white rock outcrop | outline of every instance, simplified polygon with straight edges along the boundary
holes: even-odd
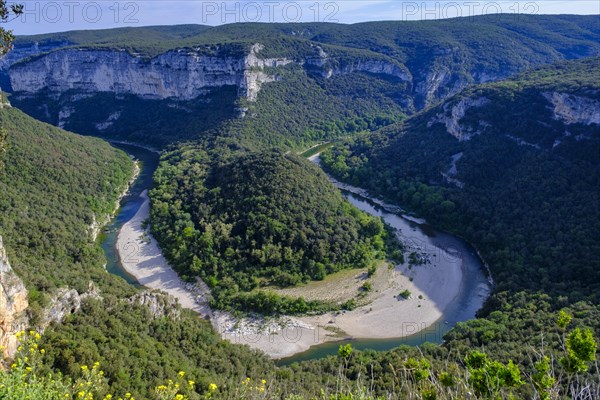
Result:
[[[35,93],[45,90],[55,93],[61,93],[72,90],[84,93],[111,92],[117,94],[130,94],[149,99],[159,99],[176,98],[180,100],[189,100],[205,94],[209,89],[225,86],[238,86],[241,95],[251,100],[255,99],[263,83],[274,81],[276,77],[264,71],[265,67],[276,68],[289,64],[293,61],[284,58],[264,59],[258,57],[258,53],[263,47],[256,43],[245,56],[233,56],[219,50],[208,51],[204,49],[180,49],[169,51],[149,60],[132,55],[125,51],[93,49],[60,49],[30,60],[25,60],[13,65],[10,70],[10,78],[13,91],[25,93]]]
[[[556,92],[546,92],[542,94],[551,104],[554,119],[564,122],[567,125],[579,123],[586,125],[596,124],[600,126],[600,101],[586,97],[578,96],[566,93]]]
[[[210,89],[226,86],[237,86],[240,96],[250,101],[256,100],[262,85],[278,80],[276,70],[289,64],[306,65],[319,68],[323,76],[329,77],[357,72],[366,72],[391,76],[410,82],[412,77],[406,68],[394,62],[376,59],[338,60],[332,59],[319,47],[318,56],[305,59],[293,60],[284,57],[274,58],[261,58],[260,53],[264,46],[256,42],[245,54],[235,55],[223,48],[213,47],[171,50],[150,59],[121,50],[78,48],[59,48],[53,51],[10,63],[9,77],[13,91],[22,95],[46,91],[56,95],[72,90],[82,96],[87,93],[110,92],[119,95],[129,94],[148,99],[165,99],[190,100],[207,94]],[[69,110],[64,110],[63,114],[67,115]]]
[[[395,62],[378,59],[365,59],[343,60],[338,60],[329,56],[320,46],[315,46],[317,53],[316,57],[308,57],[300,62],[313,67],[320,68],[322,77],[329,78],[336,76],[345,75],[357,72],[365,72],[390,76],[405,81],[412,81],[412,77],[409,70]]]
[[[433,119],[429,121],[427,126],[430,127],[436,123],[440,123],[444,124],[448,133],[455,137],[460,141],[465,141],[469,140],[475,135],[480,134],[487,125],[484,121],[479,121],[479,129],[474,130],[470,127],[466,127],[460,123],[461,119],[465,116],[468,110],[475,107],[481,107],[491,102],[490,100],[484,97],[467,97],[452,105],[450,104],[445,104],[442,113],[437,114]]]

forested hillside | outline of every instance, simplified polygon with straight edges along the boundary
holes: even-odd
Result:
[[[577,306],[597,311],[600,291],[599,237],[600,233],[599,195],[600,175],[600,64],[597,58],[560,64],[535,70],[510,80],[470,88],[445,102],[401,124],[335,146],[321,156],[326,168],[337,177],[369,189],[372,193],[423,215],[432,223],[464,237],[478,248],[489,265],[496,285],[494,293],[481,314],[484,319],[462,324],[449,334],[449,345],[466,344],[508,349],[528,339],[530,323],[543,327],[541,313],[585,301]],[[535,318],[527,315],[531,306],[539,311]],[[599,332],[598,321],[588,320]],[[512,321],[508,330],[506,320]]]
[[[371,265],[375,260],[397,255],[389,250],[392,236],[382,222],[352,208],[318,168],[290,151],[324,141],[342,140],[321,155],[324,168],[339,179],[361,186],[475,245],[490,268],[495,288],[478,319],[456,325],[439,345],[359,352],[342,345],[338,356],[280,367],[263,354],[222,340],[210,324],[163,295],[146,292],[105,271],[102,250],[92,239],[90,225],[111,211],[133,170],[130,158],[101,141],[76,135],[37,121],[15,109],[0,109],[0,144],[6,135],[7,148],[0,173],[0,230],[10,261],[29,289],[30,313],[34,326],[53,303],[57,288],[76,289],[79,294],[95,289],[80,299],[82,309],[49,326],[40,339],[28,332],[14,366],[0,371],[0,398],[21,399],[15,390],[38,390],[47,398],[102,398],[199,399],[281,399],[320,398],[330,400],[388,398],[426,399],[599,398],[600,386],[595,337],[600,337],[600,58],[600,29],[597,16],[508,16],[436,21],[339,24],[237,24],[215,27],[199,26],[151,27],[65,33],[19,38],[12,61],[2,60],[4,75],[16,72],[43,89],[13,93],[11,100],[29,114],[80,133],[152,145],[164,149],[151,194],[151,228],[165,255],[186,281],[201,276],[211,288],[215,308],[276,315],[340,310],[348,306],[283,297],[270,289],[301,284],[346,268]],[[201,80],[186,72],[180,54],[204,61],[215,79],[191,95],[186,90]],[[93,72],[95,64],[109,65],[120,59],[124,80],[115,83]],[[71,60],[75,73],[44,86],[62,60]],[[166,52],[171,52],[152,73],[153,80],[143,73]],[[47,387],[64,384],[64,391],[52,397]],[[90,386],[89,394],[68,379]],[[131,92],[118,90],[133,80]],[[90,81],[76,81],[89,71]],[[176,89],[164,87],[179,79]],[[133,70],[141,80],[129,79]]]
[[[101,267],[103,263],[102,251],[93,240],[91,227],[94,221],[104,220],[114,210],[118,197],[124,190],[133,173],[133,163],[126,154],[113,148],[102,140],[75,135],[35,120],[14,108],[2,108],[0,112],[0,121],[7,137],[7,150],[3,157],[4,167],[0,173],[0,227],[11,263],[30,289],[33,298],[44,292],[65,285],[85,292],[89,281],[107,281],[107,274]]]
[[[197,381],[199,391],[204,390],[210,382],[217,382],[221,386],[229,382],[232,387],[247,376],[270,376],[274,366],[267,358],[243,347],[222,342],[209,324],[160,295],[140,297],[138,290],[104,269],[104,255],[98,243],[93,241],[90,227],[94,215],[99,219],[114,210],[118,198],[133,173],[133,163],[127,155],[99,139],[79,136],[37,121],[14,108],[1,108],[0,121],[7,135],[7,150],[2,158],[4,165],[0,173],[0,231],[10,262],[29,290],[31,324],[34,329],[51,306],[56,314],[65,306],[67,315],[63,321],[48,328],[39,344],[45,351],[40,357],[42,376],[51,367],[75,379],[81,373],[80,365],[102,363],[107,381],[97,392],[131,393],[137,398],[147,398],[156,386],[176,376],[178,371],[185,368],[189,378]],[[94,282],[97,291],[86,298],[81,297],[82,307],[79,312],[68,316],[71,298],[52,299],[57,288],[75,289],[81,294],[87,293],[89,282]],[[153,313],[147,304],[156,304]]]
[[[215,308],[293,314],[337,306],[306,303],[301,299],[295,300],[266,295],[256,289],[268,286],[285,287],[322,279],[327,275],[346,268],[365,268],[387,255],[387,249],[398,245],[380,220],[361,212],[349,204],[316,166],[301,157],[277,151],[235,154],[228,158],[211,159],[206,152],[188,145],[163,157],[162,164],[155,177],[156,187],[152,193],[152,228],[166,255],[185,278],[200,277],[211,286]]]

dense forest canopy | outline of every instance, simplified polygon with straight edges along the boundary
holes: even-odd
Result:
[[[385,258],[387,247],[392,251],[394,240],[380,219],[369,216],[350,205],[317,166],[298,156],[276,150],[236,154],[229,159],[211,158],[202,150],[184,147],[164,156],[161,167],[155,176],[156,186],[152,193],[152,228],[167,256],[180,273],[189,278],[199,276],[212,287],[216,306],[220,308],[232,308],[230,301],[239,292],[249,292],[260,287],[274,285],[285,287],[322,279],[328,274],[347,268],[366,268],[377,259]]]
[[[600,124],[595,120],[600,103],[600,65],[597,57],[540,68],[510,80],[470,88],[445,102],[400,124],[388,127],[375,134],[358,138],[336,145],[322,156],[326,169],[339,178],[367,188],[374,194],[418,212],[434,224],[464,237],[477,247],[490,267],[496,288],[481,314],[484,318],[461,325],[449,334],[449,345],[456,345],[467,338],[468,343],[510,348],[527,336],[526,309],[534,304],[547,310],[556,310],[583,300],[597,310],[600,290],[599,262],[600,212]],[[519,328],[508,334],[503,325],[507,315]],[[464,110],[455,121],[457,107]],[[590,321],[598,333],[600,325]]]
[[[0,227],[11,263],[29,288],[32,296],[66,285],[85,291],[90,280],[107,284],[106,289],[110,290],[111,284],[105,271],[101,268],[104,258],[101,249],[92,240],[91,224],[104,219],[113,212],[118,197],[133,174],[133,163],[126,154],[113,148],[102,140],[72,134],[33,119],[13,107],[0,109],[0,122],[6,131],[8,148],[3,158],[4,167],[0,175]],[[123,285],[116,290],[127,290]]]

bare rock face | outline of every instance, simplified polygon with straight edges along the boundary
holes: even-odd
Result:
[[[572,94],[556,92],[546,92],[542,94],[551,104],[554,119],[564,122],[567,125],[579,123],[585,125],[600,124],[600,101],[586,97],[573,95]]]
[[[3,244],[1,236],[0,239],[0,346],[3,346],[3,353],[5,357],[12,358],[16,351],[18,344],[15,334],[27,328],[29,324],[27,313],[28,303],[28,293],[21,279],[15,274],[10,265]]]
[[[480,121],[480,128],[475,130],[470,127],[463,126],[460,122],[470,108],[477,107],[481,107],[489,103],[491,101],[484,97],[467,97],[452,105],[448,104],[444,105],[444,112],[437,114],[435,118],[428,122],[428,127],[430,127],[436,123],[441,123],[445,125],[448,133],[455,137],[460,141],[465,141],[469,140],[475,135],[480,134],[487,125],[484,121]]]
[[[8,99],[1,89],[0,90],[0,109],[7,108],[11,108],[11,105]]]
[[[12,65],[10,72],[10,80],[13,91],[24,93],[35,93],[45,90],[58,94],[71,90],[83,93],[111,92],[118,94],[131,94],[148,99],[159,99],[176,98],[180,100],[190,100],[206,94],[209,89],[225,86],[237,86],[242,96],[250,100],[255,100],[261,85],[275,80],[274,76],[264,71],[264,68],[277,68],[293,62],[284,58],[273,59],[259,58],[258,54],[263,47],[259,44],[254,44],[246,55],[232,55],[223,50],[199,48],[171,50],[149,60],[121,50],[68,49],[59,49],[33,59]]]
[[[328,79],[335,76],[345,75],[357,72],[366,72],[381,75],[385,75],[405,81],[412,81],[412,76],[406,67],[398,63],[391,60],[377,59],[371,59],[339,60],[332,58],[325,52],[321,46],[314,46],[317,53],[315,57],[308,57],[299,63],[304,64],[320,69],[322,76]]]
[[[60,48],[30,59],[14,60],[2,68],[8,69],[12,90],[21,95],[31,95],[44,91],[56,96],[71,90],[84,97],[89,93],[108,92],[120,95],[131,94],[146,99],[167,99],[190,100],[207,94],[211,89],[227,86],[237,86],[239,96],[254,102],[263,84],[278,80],[276,70],[289,64],[308,65],[319,68],[323,76],[327,77],[362,72],[387,75],[410,82],[412,78],[406,67],[394,62],[377,59],[351,60],[343,61],[333,60],[319,47],[319,57],[295,60],[284,58],[262,58],[260,53],[264,46],[256,42],[245,54],[232,54],[223,48],[213,48],[179,49],[168,51],[149,60],[122,50],[69,48]],[[67,108],[59,117],[60,122],[66,120],[71,113]]]
[[[169,317],[177,320],[180,316],[180,308],[177,307],[178,301],[173,297],[165,294],[159,291],[145,290],[131,297],[128,301],[132,304],[138,304],[147,307],[153,318]]]
[[[75,289],[63,288],[58,289],[53,293],[49,302],[49,306],[45,308],[41,321],[38,327],[42,333],[51,323],[60,323],[69,315],[78,312],[81,307],[82,301],[88,298],[101,299],[99,290],[93,282],[89,282],[87,291],[81,294],[76,291]]]
[[[81,307],[81,297],[75,289],[60,288],[52,295],[49,306],[44,311],[41,323],[40,324],[43,331],[46,328],[52,323],[60,323],[65,317],[78,311]]]

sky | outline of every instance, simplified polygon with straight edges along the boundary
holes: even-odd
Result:
[[[16,1],[25,6],[25,14],[3,25],[18,35],[22,35],[85,29],[103,29],[127,26],[190,24],[216,25],[239,22],[320,22],[351,23],[381,20],[425,20],[500,13],[541,14],[600,14],[600,1],[577,0],[501,1],[415,1],[393,0],[243,0],[236,1],[218,0],[213,1],[195,0],[181,1],[177,0],[165,1],[156,0],[132,1],[101,0],[91,1],[60,0],[56,1],[42,0],[38,1]]]

